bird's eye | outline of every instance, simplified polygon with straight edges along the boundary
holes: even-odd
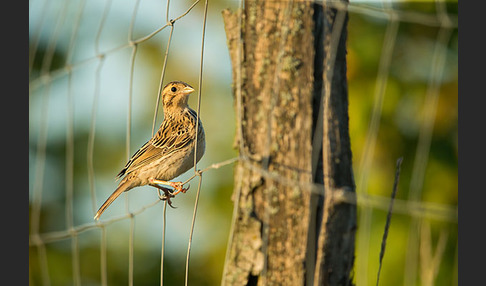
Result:
[[[176,92],[177,90],[177,88],[176,87],[172,87],[171,90],[172,92]]]

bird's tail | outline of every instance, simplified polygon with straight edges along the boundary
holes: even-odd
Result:
[[[114,200],[122,194],[122,193],[131,189],[134,187],[133,182],[131,182],[127,180],[123,180],[119,185],[115,191],[111,194],[99,209],[94,217],[95,220],[98,220],[102,213],[112,204]]]

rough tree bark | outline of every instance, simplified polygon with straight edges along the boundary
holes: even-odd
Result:
[[[336,13],[336,9],[308,1],[253,1],[245,1],[243,11],[222,11],[233,70],[233,87],[237,119],[237,131],[235,143],[241,158],[235,169],[235,178],[233,227],[229,243],[222,285],[351,285],[350,273],[354,259],[354,245],[355,217],[354,190],[348,129],[346,68],[345,49],[347,13]],[[337,25],[335,20],[343,18]]]

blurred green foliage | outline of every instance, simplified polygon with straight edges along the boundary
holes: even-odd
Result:
[[[72,72],[71,91],[66,77],[55,79],[48,85],[31,91],[29,99],[29,150],[30,212],[32,208],[33,185],[36,178],[37,148],[43,120],[42,110],[47,110],[47,132],[46,157],[39,233],[66,230],[66,133],[69,116],[73,116],[74,128],[73,180],[74,184],[74,226],[93,222],[93,207],[88,179],[87,152],[93,104],[96,99],[96,80],[100,81],[93,162],[95,173],[96,208],[117,187],[114,178],[127,159],[126,139],[131,48],[126,48],[106,55],[98,77],[96,61]],[[439,28],[413,22],[400,22],[387,80],[377,141],[367,185],[357,187],[367,194],[390,197],[397,157],[404,157],[397,199],[408,200],[421,127],[426,109],[424,104],[431,73],[431,64]],[[238,1],[210,1],[205,54],[201,110],[208,143],[206,154],[199,164],[199,169],[238,155],[232,147],[235,130],[233,99],[231,95],[231,70],[220,10],[229,7],[236,9]],[[358,13],[350,13],[348,28],[348,58],[349,112],[355,179],[361,175],[360,165],[375,98],[376,79],[388,20]],[[440,83],[438,100],[420,200],[457,207],[457,77],[457,28],[448,43],[445,67]],[[204,173],[191,254],[189,282],[195,285],[215,285],[220,284],[232,212],[233,166]],[[380,282],[384,285],[400,285],[407,279],[407,255],[414,246],[418,254],[414,266],[417,273],[414,285],[422,285],[422,262],[425,244],[409,246],[409,235],[420,239],[420,230],[430,225],[433,250],[442,232],[447,232],[447,241],[438,268],[435,285],[457,285],[457,221],[420,219],[414,229],[411,215],[396,213],[392,219]],[[169,29],[138,45],[134,69],[130,155],[150,137],[156,97]],[[134,217],[133,244],[134,285],[159,285],[163,202]],[[175,25],[165,80],[185,80],[197,88],[203,4],[201,3]],[[187,243],[197,183],[195,179],[189,192],[175,199],[176,209],[167,209],[164,279],[166,285],[183,285]],[[109,285],[126,284],[128,279],[130,220],[126,219],[106,226],[106,244],[107,281]],[[359,280],[359,264],[367,267],[366,281],[356,281],[357,285],[375,285],[381,241],[386,215],[384,210],[373,209],[370,217],[368,245],[357,242],[355,278]],[[99,285],[101,280],[101,228],[94,228],[79,234],[77,241],[82,285]],[[31,47],[41,12],[46,13],[30,75],[31,82],[37,80],[63,1],[48,2],[46,11],[33,0],[30,9],[30,27]],[[71,238],[45,244],[49,278],[52,285],[73,285],[73,246]],[[134,6],[127,0],[110,7],[100,38],[100,50],[105,51],[125,43]],[[73,63],[95,56],[95,41],[105,3],[88,1],[85,7],[73,56]],[[134,39],[146,35],[164,24],[165,3],[141,1],[134,27]],[[132,190],[118,199],[103,216],[101,221],[126,213],[126,206],[133,212],[157,199],[154,190],[146,186]],[[77,1],[68,12],[67,23],[61,27],[50,70],[57,70],[66,64],[68,48],[77,7]],[[434,16],[437,10],[435,3],[398,2],[393,4],[394,9]],[[40,264],[44,263],[37,247],[30,246],[29,262],[31,285],[40,285],[42,278]],[[192,1],[171,1],[170,15],[180,15]],[[457,17],[457,2],[447,2],[447,13]],[[74,100],[74,115],[68,112],[70,94]],[[190,106],[197,106],[197,96],[190,98]],[[365,227],[358,225],[357,240]],[[160,108],[156,126],[163,120]],[[358,207],[358,224],[364,208]]]
[[[397,198],[406,201],[411,199],[411,188],[419,188],[419,201],[442,204],[457,209],[458,179],[457,113],[458,84],[457,29],[452,29],[450,38],[447,43],[446,62],[440,80],[436,108],[426,105],[426,98],[430,85],[434,55],[440,28],[412,21],[399,23],[385,89],[378,134],[367,184],[357,188],[364,193],[386,197],[391,196],[396,160],[400,157],[404,157]],[[409,215],[395,213],[392,218],[380,281],[384,285],[425,285],[426,267],[436,267],[438,271],[434,285],[457,285],[457,220],[451,221],[447,218],[434,220],[425,218],[413,220]],[[360,178],[361,172],[360,168],[374,104],[379,65],[383,55],[385,34],[390,21],[357,13],[350,13],[348,28],[348,71],[350,132],[353,155],[355,178]],[[358,207],[357,248],[355,266],[355,278],[357,285],[375,285],[379,256],[386,216],[385,210],[369,210],[369,225],[360,225],[366,208]],[[425,159],[416,157],[421,129],[425,118],[431,110],[435,112],[428,155],[423,176],[423,185],[411,186],[416,160]],[[427,262],[426,240],[420,228],[431,225],[431,248],[434,255],[440,233],[447,233],[447,241],[443,254],[435,265]],[[393,3],[394,9],[434,17],[438,11],[436,3],[412,2]],[[457,17],[457,2],[447,2],[447,12],[453,17]]]

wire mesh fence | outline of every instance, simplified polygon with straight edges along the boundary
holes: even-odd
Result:
[[[30,218],[29,251],[29,276],[31,285],[179,284],[212,285],[220,283],[232,214],[233,163],[240,162],[269,179],[318,192],[323,185],[284,180],[276,174],[251,164],[251,159],[235,152],[232,141],[238,129],[231,89],[231,70],[220,11],[228,6],[236,10],[243,3],[234,1],[66,1],[32,0],[29,4],[29,204]],[[457,2],[352,2],[347,5],[332,0],[326,4],[349,11],[348,36],[348,66],[350,130],[358,198],[342,194],[342,200],[358,205],[358,224],[354,273],[356,285],[373,284],[376,280],[381,242],[397,158],[404,157],[403,165],[379,282],[390,285],[457,285]],[[204,122],[207,141],[206,155],[194,169],[181,176],[181,180],[193,185],[187,193],[174,199],[176,209],[168,208],[152,187],[141,187],[126,193],[110,207],[98,223],[92,219],[99,205],[116,187],[114,177],[134,152],[154,133],[162,115],[159,96],[163,84],[172,80],[182,80],[197,85],[197,96],[191,97],[190,102]]]

